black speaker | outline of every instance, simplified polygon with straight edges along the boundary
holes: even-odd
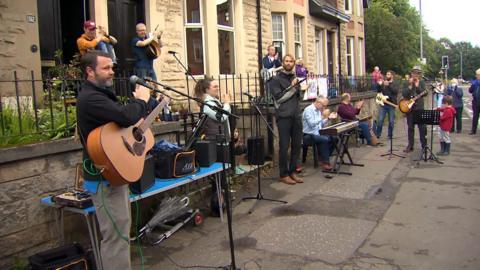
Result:
[[[210,141],[206,140],[204,141],[197,141],[195,145],[194,144],[194,148],[196,152],[196,160],[199,166],[202,167],[208,167],[210,166],[216,161],[217,157],[217,153],[216,142],[214,141]]]
[[[145,161],[143,172],[141,178],[136,182],[130,183],[129,187],[130,187],[131,192],[135,194],[141,194],[154,185],[155,181],[155,161],[153,156],[151,155],[147,155]]]
[[[226,144],[217,143],[216,146],[217,157],[216,161],[219,162],[231,163],[230,156],[230,148],[228,144],[224,145]]]
[[[251,137],[247,139],[247,143],[248,163],[251,165],[263,165],[265,162],[265,152],[264,139],[263,135],[258,137]]]

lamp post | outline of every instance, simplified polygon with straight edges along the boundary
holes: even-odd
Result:
[[[462,48],[460,48],[460,77],[463,81],[463,57]]]
[[[422,9],[422,2],[423,1],[419,0],[419,4],[420,20],[420,58],[422,62],[423,60],[423,26]]]

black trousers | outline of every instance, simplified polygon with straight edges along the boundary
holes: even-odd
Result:
[[[463,107],[458,107],[460,108],[455,108],[456,112],[453,123],[452,127],[451,132],[455,132],[455,129],[458,133],[459,132],[462,130],[462,117]]]
[[[473,101],[472,104],[473,115],[472,122],[472,133],[476,133],[478,125],[479,116],[480,112],[480,104],[475,104],[475,101]]]
[[[279,173],[280,177],[285,177],[295,172],[296,167],[300,152],[303,132],[302,129],[302,116],[300,115],[290,117],[283,117],[277,118],[277,123],[279,138]],[[290,159],[287,154],[290,145]]]
[[[407,148],[412,148],[413,150],[414,142],[414,125],[413,112],[409,112],[411,113],[407,113],[406,118],[407,116],[408,136],[408,144]],[[427,146],[427,142],[426,137],[427,130],[426,125],[420,124],[422,125],[417,125],[418,127],[419,132],[420,136],[420,140],[422,148],[426,146]]]

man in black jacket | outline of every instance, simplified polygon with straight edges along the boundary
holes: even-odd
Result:
[[[394,104],[397,104],[398,89],[398,85],[394,80],[394,72],[390,70],[387,71],[385,80],[379,79],[377,86],[377,92],[381,93],[384,95],[389,97],[387,100]],[[379,139],[381,136],[382,130],[385,117],[388,113],[388,122],[389,120],[388,129],[388,138],[392,138],[394,126],[395,116],[395,107],[388,104],[385,104],[379,108],[379,116],[376,131],[376,135]]]
[[[410,99],[424,92],[426,88],[425,83],[421,78],[421,69],[419,66],[415,66],[412,70],[408,83],[404,88],[401,95],[405,98]],[[408,153],[413,151],[414,141],[414,125],[413,121],[414,111],[424,109],[424,96],[417,99],[410,112],[406,114],[407,119],[408,133],[408,145],[403,152]],[[426,141],[426,126],[421,123],[418,127],[422,149],[426,146],[427,142]]]
[[[296,175],[295,172],[301,146],[302,134],[302,115],[299,102],[300,96],[300,86],[297,84],[298,80],[295,76],[294,68],[295,64],[295,60],[292,55],[288,54],[283,57],[283,71],[279,72],[270,82],[269,88],[276,104],[276,116],[279,138],[279,167],[280,181],[286,184],[292,185],[297,183],[301,183],[304,181]],[[289,144],[290,146],[290,163],[287,155]]]
[[[80,138],[84,148],[89,134],[94,129],[110,122],[114,122],[123,127],[131,126],[140,120],[145,114],[147,110],[147,103],[150,97],[149,90],[144,87],[138,87],[134,93],[135,100],[126,105],[119,104],[115,94],[109,89],[113,84],[113,65],[112,60],[108,54],[98,51],[89,51],[83,56],[81,61],[86,79],[80,90],[77,101],[77,122]],[[112,187],[106,181],[94,167],[86,151],[84,150],[84,188],[91,193],[102,238],[101,247],[101,253],[103,269],[131,269],[130,250],[129,242],[130,234],[131,218],[128,185]]]

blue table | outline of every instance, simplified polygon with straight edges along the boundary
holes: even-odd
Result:
[[[154,185],[144,192],[140,194],[130,194],[130,201],[132,202],[146,198],[201,179],[214,174],[217,188],[217,193],[219,205],[219,209],[222,209],[221,205],[221,182],[217,174],[223,170],[222,163],[215,163],[208,167],[201,167],[196,173],[180,178],[162,179],[156,178]],[[64,240],[64,211],[67,211],[83,215],[85,218],[89,233],[91,243],[97,265],[97,269],[102,269],[101,262],[100,245],[99,240],[94,206],[83,209],[59,205],[52,201],[52,196],[41,198],[41,203],[47,206],[56,208],[60,213],[60,231],[62,243]],[[223,212],[220,210],[221,219],[223,223]],[[230,166],[227,163],[227,168]]]

